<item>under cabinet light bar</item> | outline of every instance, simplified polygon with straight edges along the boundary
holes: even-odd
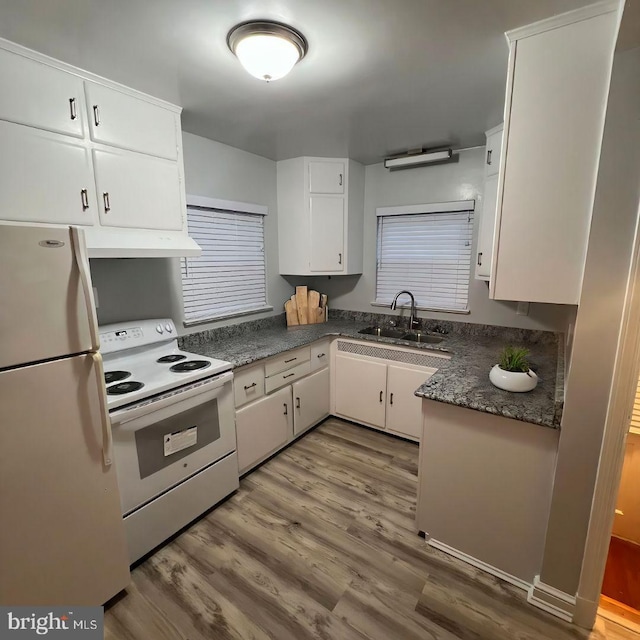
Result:
[[[385,168],[390,169],[395,169],[412,167],[450,159],[452,156],[452,150],[449,149],[438,151],[415,154],[392,158],[385,159],[384,164]]]

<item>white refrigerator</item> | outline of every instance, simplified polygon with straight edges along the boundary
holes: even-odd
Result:
[[[108,415],[97,324],[87,256],[82,229],[0,225],[0,605],[101,605],[129,584],[129,564],[115,468],[112,458],[111,426]]]

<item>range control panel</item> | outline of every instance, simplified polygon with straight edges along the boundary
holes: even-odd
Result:
[[[100,342],[100,348],[103,354],[144,346],[177,338],[175,325],[171,319],[158,319],[154,320],[135,321],[130,323],[122,323],[99,326]]]

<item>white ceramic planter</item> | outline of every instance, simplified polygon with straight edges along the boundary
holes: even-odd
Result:
[[[525,392],[533,390],[537,386],[538,378],[534,371],[529,370],[528,373],[522,372],[512,372],[503,370],[497,363],[490,371],[489,378],[493,385],[504,390],[515,392]]]

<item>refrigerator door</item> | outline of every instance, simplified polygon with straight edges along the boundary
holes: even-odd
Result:
[[[13,225],[2,224],[0,228],[0,289],[2,296],[0,307],[0,369],[98,349],[99,341],[91,283],[82,230],[77,229]]]
[[[106,423],[100,400],[103,386],[97,354],[87,354],[0,372],[0,511],[2,518],[0,529],[0,602],[4,605],[102,605],[129,583],[129,564],[115,466],[104,462],[104,448],[109,446],[110,424]]]

